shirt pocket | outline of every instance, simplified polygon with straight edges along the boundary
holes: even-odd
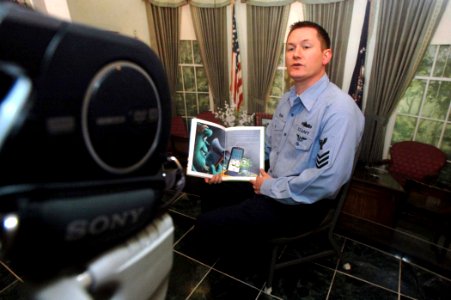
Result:
[[[311,148],[313,141],[313,136],[314,132],[313,132],[312,128],[307,128],[300,123],[294,123],[289,139],[290,142],[296,150],[305,151],[309,151]]]
[[[285,126],[285,120],[282,119],[278,117],[274,116],[272,121],[271,124],[271,143],[273,148],[277,148],[280,144],[282,138],[284,126]]]

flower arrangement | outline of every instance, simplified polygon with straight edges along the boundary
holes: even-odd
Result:
[[[224,108],[218,108],[216,112],[214,112],[216,118],[218,118],[223,124],[223,125],[227,127],[253,125],[254,123],[254,118],[255,114],[248,114],[246,110],[238,110],[234,103],[230,104],[225,103]]]

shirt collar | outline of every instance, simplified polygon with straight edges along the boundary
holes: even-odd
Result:
[[[326,89],[330,81],[326,73],[313,85],[306,90],[300,95],[296,94],[294,85],[290,90],[289,101],[292,107],[295,103],[297,98],[300,97],[303,105],[306,110],[310,111],[315,103],[320,94]]]

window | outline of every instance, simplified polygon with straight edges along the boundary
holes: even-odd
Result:
[[[285,92],[289,90],[290,86],[290,79],[288,75],[287,70],[285,63],[285,43],[283,43],[283,46],[279,60],[278,65],[272,87],[269,93],[269,96],[266,102],[265,112],[270,113],[274,113],[277,105],[280,98]]]
[[[210,107],[208,82],[204,68],[201,59],[199,45],[196,40],[181,40],[179,46],[179,67],[176,91],[176,97],[175,101],[176,105],[176,114],[187,117],[191,117],[196,116],[199,112],[208,111]]]
[[[395,111],[395,121],[392,129],[391,144],[404,140],[412,140],[426,143],[434,145],[441,148],[447,155],[449,161],[451,158],[451,45],[430,45],[419,67],[415,77],[406,91],[403,97],[400,101]]]

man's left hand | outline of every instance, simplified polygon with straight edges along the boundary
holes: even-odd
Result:
[[[261,186],[265,180],[271,178],[271,176],[267,173],[266,173],[264,169],[260,169],[260,173],[259,174],[256,178],[257,179],[253,180],[250,181],[253,186],[254,192],[257,194],[261,194],[260,191]]]

